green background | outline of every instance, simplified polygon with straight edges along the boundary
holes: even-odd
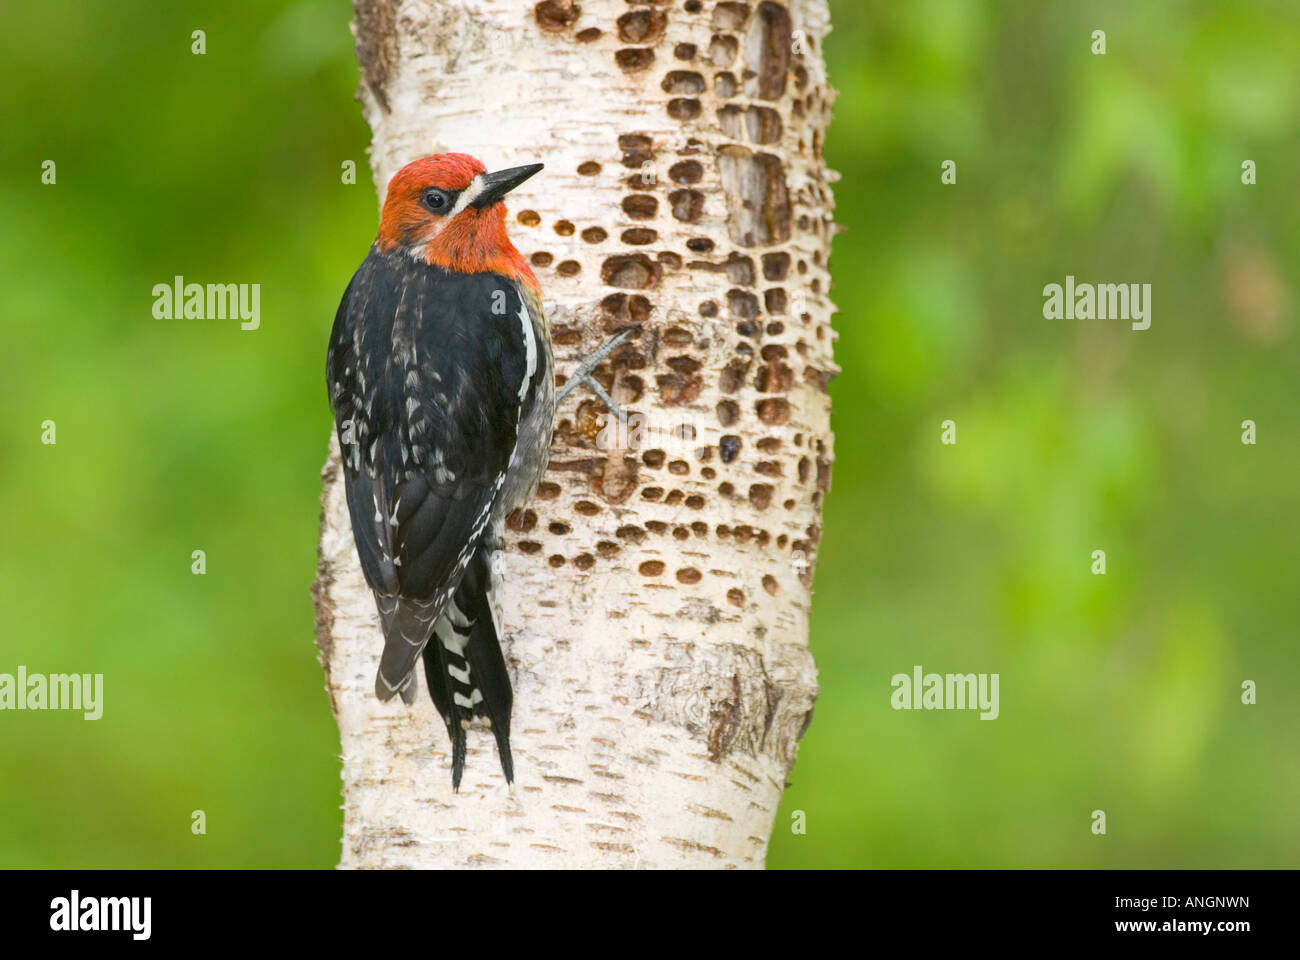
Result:
[[[1296,866],[1300,861],[1299,585],[1300,475],[1295,265],[1300,261],[1300,15],[1294,2],[831,2],[834,31],[824,46],[839,100],[825,151],[840,180],[833,265],[842,376],[832,384],[837,460],[817,573],[812,636],[822,693],[773,833],[771,867]],[[341,291],[375,231],[347,2],[43,3],[6,3],[0,15],[3,176],[0,180],[4,412],[0,420],[0,671],[105,673],[105,715],[0,713],[0,866],[322,866],[337,862],[341,822],[336,732],[315,660],[310,596],[328,415],[322,379],[325,338]],[[177,275],[262,284],[262,329],[242,334],[236,322],[153,320],[151,288]],[[1153,283],[1152,329],[1134,333],[1124,321],[1044,321],[1042,287],[1069,274],[1083,281]],[[1000,674],[1001,716],[891,710],[889,677],[912,669]],[[190,835],[190,810],[207,811],[208,835]],[[207,576],[190,574],[190,551],[207,550]],[[1092,550],[1107,550],[1108,574],[1090,575]],[[1108,54],[1090,55],[1092,30],[1106,29]],[[1091,835],[1092,810],[1107,811],[1108,836]],[[1258,163],[1258,186],[1239,182],[1243,159]],[[1241,705],[1241,682],[1259,683],[1259,704]],[[194,28],[207,30],[207,55],[189,53]],[[39,443],[43,420],[57,421],[57,446]],[[956,160],[958,184],[940,185],[940,164]],[[45,159],[57,161],[58,185],[40,185]],[[957,422],[957,445],[939,444],[944,419]],[[1245,418],[1258,423],[1258,445],[1240,443]],[[339,183],[346,159],[358,164],[358,185]],[[807,834],[791,833],[792,812],[806,813]]]

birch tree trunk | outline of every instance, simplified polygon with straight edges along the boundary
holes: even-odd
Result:
[[[492,169],[542,160],[547,168],[509,197],[509,232],[542,281],[560,380],[615,331],[635,331],[596,375],[629,416],[626,425],[602,423],[605,406],[581,387],[559,409],[549,472],[533,503],[511,520],[496,571],[506,585],[498,622],[515,693],[512,733],[517,783],[506,787],[488,730],[472,728],[462,792],[452,794],[446,731],[423,688],[413,708],[377,702],[371,689],[382,642],[373,601],[357,564],[334,442],[325,468],[319,575],[315,590],[318,644],[341,734],[345,809],[343,867],[761,867],[784,785],[816,698],[816,673],[807,644],[812,573],[832,458],[827,382],[834,373],[828,265],[832,203],[821,148],[832,96],[819,49],[830,24],[825,0],[718,2],[714,0],[354,0],[362,103],[374,135],[371,160],[378,193],[401,166],[420,155],[452,150],[474,153]]]

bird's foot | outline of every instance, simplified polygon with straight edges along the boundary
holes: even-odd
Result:
[[[586,385],[607,407],[616,418],[623,419],[623,413],[619,407],[592,375],[593,371],[617,347],[631,335],[632,330],[624,330],[610,339],[593,353],[582,361],[557,394],[556,399],[557,407],[574,388],[581,384]]]

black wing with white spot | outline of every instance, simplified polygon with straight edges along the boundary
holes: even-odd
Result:
[[[524,304],[513,282],[495,274],[457,274],[415,261],[403,253],[372,251],[352,279],[336,315],[327,362],[328,384],[342,452],[348,503],[361,566],[376,597],[386,641],[375,690],[382,700],[400,691],[407,700],[414,694],[412,668],[486,532],[515,447],[521,411],[521,387],[534,360],[518,319]]]

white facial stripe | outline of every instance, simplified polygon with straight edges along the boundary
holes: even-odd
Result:
[[[460,194],[455,205],[447,216],[451,218],[456,216],[469,206],[483,191],[484,183],[481,175],[476,175],[469,185]]]

